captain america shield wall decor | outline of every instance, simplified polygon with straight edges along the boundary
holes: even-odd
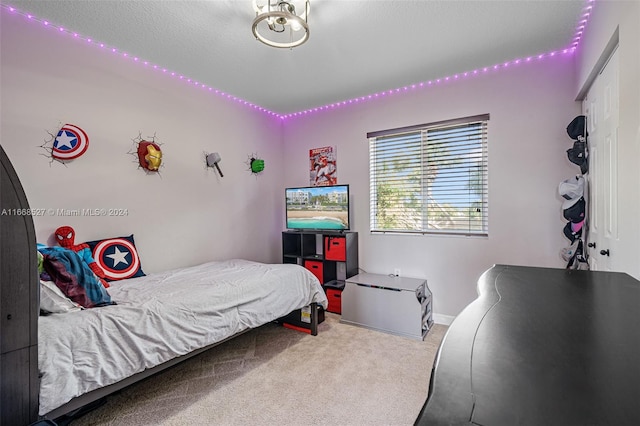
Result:
[[[47,151],[47,156],[52,160],[64,163],[82,156],[87,150],[89,146],[89,138],[86,132],[79,126],[67,123],[63,125],[54,133],[48,132],[50,136],[41,147]]]

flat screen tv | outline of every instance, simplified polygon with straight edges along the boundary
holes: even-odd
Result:
[[[285,189],[286,207],[286,228],[293,230],[328,230],[341,231],[350,229],[349,212],[349,185],[335,185],[331,186],[297,187]]]

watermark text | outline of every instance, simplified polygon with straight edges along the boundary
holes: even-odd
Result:
[[[107,216],[113,217],[120,216],[128,216],[129,212],[127,208],[86,208],[76,209],[54,208],[40,208],[20,209],[22,208],[8,209],[4,208],[0,210],[0,215],[5,216],[27,216],[40,217],[44,216],[61,217],[90,217],[94,216],[98,217]]]

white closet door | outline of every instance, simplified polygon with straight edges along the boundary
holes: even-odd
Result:
[[[625,249],[619,237],[619,225],[620,219],[618,183],[618,155],[619,87],[618,77],[619,73],[618,54],[616,50],[593,83],[583,103],[583,112],[587,117],[589,137],[589,170],[587,178],[589,191],[589,217],[588,249],[590,268],[594,270],[612,271],[621,271],[626,269],[616,261],[616,254]]]

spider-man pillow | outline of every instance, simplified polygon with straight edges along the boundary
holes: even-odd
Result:
[[[141,263],[135,246],[133,234],[131,236],[112,238],[87,242],[95,260],[104,272],[106,280],[113,281],[130,278],[138,277],[146,275],[141,268]]]

